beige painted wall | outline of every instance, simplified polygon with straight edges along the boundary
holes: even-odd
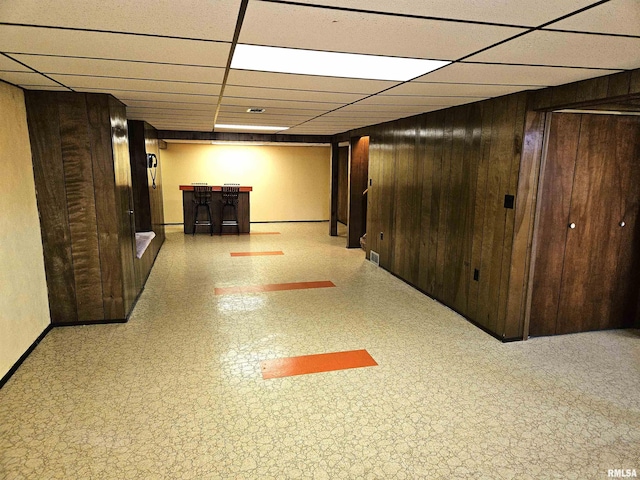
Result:
[[[23,91],[0,81],[0,164],[2,168],[0,181],[0,377],[5,375],[44,330],[50,322],[40,225],[37,208],[31,155]]]
[[[183,222],[182,205],[182,194],[178,185],[189,185],[194,182],[205,182],[211,185],[234,183],[254,187],[250,197],[251,222],[268,221],[329,220],[330,215],[330,146],[325,146],[221,145],[189,144],[170,143],[161,154],[165,223],[179,223]]]

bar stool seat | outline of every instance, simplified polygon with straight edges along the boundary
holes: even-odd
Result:
[[[212,237],[214,224],[211,210],[212,192],[213,190],[211,186],[196,185],[194,188],[194,219],[192,235],[195,235],[197,226],[209,226],[210,234]],[[198,216],[201,209],[205,210],[207,214],[207,220],[198,220]]]
[[[221,222],[220,235],[222,235],[224,227],[235,227],[239,236],[238,208],[239,184],[226,184],[221,187]]]

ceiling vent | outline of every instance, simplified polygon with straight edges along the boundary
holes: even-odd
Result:
[[[263,108],[250,108],[246,110],[248,111],[246,112],[251,113],[262,113],[266,110]]]

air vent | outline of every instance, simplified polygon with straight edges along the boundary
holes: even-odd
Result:
[[[379,254],[376,252],[372,250],[370,252],[370,261],[376,265],[379,266]]]
[[[247,108],[247,113],[261,113],[265,112],[265,109],[263,108],[249,108],[248,110]]]

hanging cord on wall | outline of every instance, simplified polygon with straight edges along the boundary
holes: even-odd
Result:
[[[156,189],[156,185],[157,167],[158,162],[157,158],[155,154],[147,154],[147,167],[151,170],[152,186],[153,189]]]

